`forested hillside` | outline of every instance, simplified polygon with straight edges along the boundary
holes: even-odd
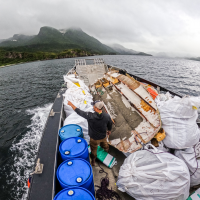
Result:
[[[0,43],[0,47],[3,47],[7,49],[5,50],[12,51],[19,51],[34,52],[38,51],[51,52],[59,52],[68,49],[79,49],[89,51],[93,53],[100,54],[116,54],[116,52],[111,48],[103,44],[99,41],[93,37],[90,36],[78,28],[74,29],[67,29],[64,31],[60,31],[54,28],[48,27],[42,27],[39,32],[38,35],[34,36],[28,36],[24,37],[24,35],[14,35],[13,37],[3,41]]]

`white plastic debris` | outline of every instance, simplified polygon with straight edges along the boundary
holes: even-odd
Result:
[[[146,150],[136,151],[126,158],[123,164],[120,169],[117,184],[119,191],[126,192],[137,200],[185,200],[189,196],[190,180],[190,175],[188,169],[186,165],[183,161],[171,154],[166,152],[160,151],[150,144],[146,146]],[[153,149],[147,149],[150,145]]]
[[[191,187],[200,184],[200,142],[193,147],[187,149],[181,150],[176,150],[175,153],[176,156],[184,161],[188,167],[189,171],[190,171],[191,183]]]
[[[78,108],[84,111],[89,112],[94,112],[93,107],[91,104],[92,101],[93,103],[93,98],[89,91],[89,88],[85,85],[83,81],[80,80],[73,77],[68,76],[64,76],[65,83],[66,81],[67,83],[68,88],[66,91],[63,95],[64,97],[64,109],[66,116],[66,118],[64,122],[64,126],[70,124],[76,124],[82,127],[84,138],[89,144],[89,142],[90,138],[88,134],[88,124],[87,120],[80,116],[68,105],[68,101],[70,101]],[[79,85],[79,86],[75,84],[76,83],[80,84]]]
[[[160,113],[162,124],[162,126],[166,133],[166,137],[163,141],[164,143],[168,148],[181,149],[189,148],[193,146],[199,141],[200,137],[200,131],[196,123],[197,117],[198,119],[198,114],[197,109],[199,108],[200,104],[200,97],[188,97],[180,98],[176,97],[178,98],[173,98],[158,104],[158,108]]]
[[[64,108],[66,116],[67,117],[71,114],[73,113],[73,109],[68,105],[68,101],[70,101],[78,108],[82,109],[82,110],[86,109],[86,110],[91,108],[92,107],[91,102],[93,102],[93,98],[89,91],[89,88],[80,80],[75,78],[71,78],[67,76],[64,76],[65,80],[70,87],[69,87],[63,95],[65,97],[64,102]],[[81,86],[80,87],[75,84],[76,83],[77,83]]]

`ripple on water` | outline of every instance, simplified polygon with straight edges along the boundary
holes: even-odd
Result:
[[[53,104],[46,104],[45,106],[32,109],[26,111],[26,114],[31,116],[31,124],[26,127],[29,129],[20,140],[17,138],[13,140],[12,144],[9,150],[9,153],[11,158],[8,163],[3,166],[2,171],[6,177],[6,185],[13,185],[10,192],[15,199],[21,199],[25,200],[27,197],[28,188],[27,185],[27,181],[29,174],[33,169],[33,164],[35,161],[39,145],[44,127],[46,121],[50,110]],[[8,170],[9,167],[9,172]]]
[[[26,183],[28,175],[33,169],[34,160],[37,152],[38,146],[48,113],[53,102],[63,82],[63,76],[69,69],[73,67],[75,58],[65,59],[42,61],[1,68],[0,71],[0,155],[0,184],[1,198],[8,200],[25,199],[27,195],[27,188]],[[192,95],[196,96],[200,95],[200,62],[182,59],[162,58],[143,56],[117,56],[102,56],[107,64],[125,69],[131,73],[158,84],[168,89],[179,92],[183,95]]]

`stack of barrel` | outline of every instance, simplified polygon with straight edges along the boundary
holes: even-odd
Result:
[[[57,170],[57,178],[60,184],[63,189],[55,196],[54,200],[60,200],[64,199],[68,200],[95,200],[94,196],[95,196],[92,168],[89,161],[88,144],[83,138],[82,128],[75,124],[71,124],[63,127],[59,130],[59,135],[62,142],[59,147],[60,154],[63,161],[59,166]]]

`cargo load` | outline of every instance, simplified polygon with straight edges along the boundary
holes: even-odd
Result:
[[[137,200],[167,200],[183,200],[187,199],[189,195],[190,181],[190,175],[187,167],[185,163],[180,159],[171,154],[161,151],[156,148],[153,145],[149,144],[145,146],[145,150],[141,150],[133,153],[125,159],[124,163],[120,168],[117,184],[119,191],[126,192]],[[154,148],[149,150],[148,147]]]
[[[168,93],[167,95],[161,94],[163,95],[158,95],[156,98],[157,105],[160,113],[162,123],[162,127],[165,131],[166,132],[166,136],[164,140],[163,141],[165,145],[169,148],[176,149],[182,149],[189,148],[193,146],[199,141],[200,137],[200,131],[196,121],[198,117],[198,111],[197,111],[200,105],[200,97],[185,97],[181,98],[176,96],[173,99]]]
[[[188,168],[190,173],[190,177],[191,183],[190,182],[191,187],[195,186],[200,184],[200,142],[197,143],[197,144],[190,148],[185,149],[181,150],[176,150],[175,152],[175,156],[176,156],[185,162]]]

